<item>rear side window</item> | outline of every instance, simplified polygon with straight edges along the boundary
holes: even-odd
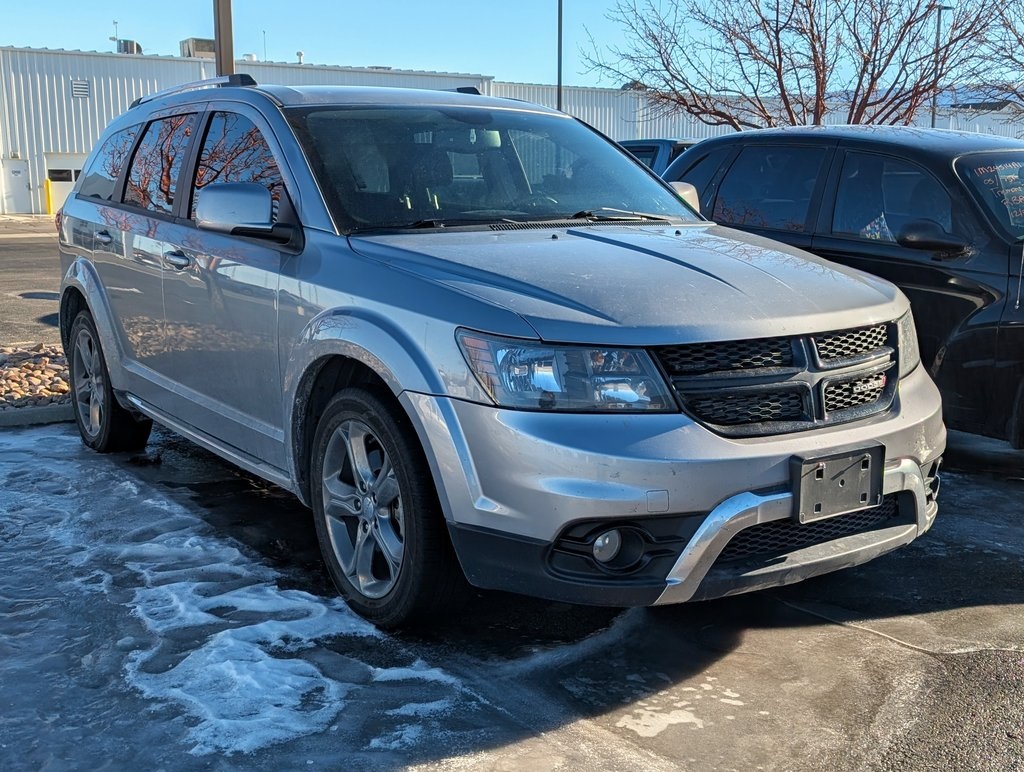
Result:
[[[721,223],[796,232],[805,230],[812,194],[816,186],[826,155],[826,149],[803,146],[750,146],[743,149],[726,174],[720,186],[712,217],[716,221]]]
[[[217,183],[255,183],[263,185],[270,191],[274,204],[274,215],[276,219],[283,188],[283,178],[270,148],[261,132],[251,120],[239,114],[226,112],[215,112],[211,120],[204,141],[197,167],[191,206],[191,217],[195,219],[195,208],[204,187]]]
[[[949,194],[937,179],[917,165],[899,159],[862,152],[849,152],[845,159],[838,189],[832,227],[833,233],[873,240],[894,242],[901,231],[911,221],[926,219],[935,222],[948,234],[952,231],[952,204]]]
[[[645,165],[652,168],[657,154],[657,148],[652,146],[631,146],[626,148],[630,153]]]
[[[78,192],[82,196],[107,201],[112,200],[117,180],[128,158],[141,126],[136,125],[112,134],[103,144],[84,173]]]
[[[152,211],[169,215],[173,213],[177,179],[195,128],[196,114],[184,114],[154,121],[149,124],[132,160],[123,201]]]

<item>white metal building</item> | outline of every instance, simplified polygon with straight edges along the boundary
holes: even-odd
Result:
[[[213,59],[0,47],[0,214],[53,212],[63,203],[90,150],[107,124],[126,110],[134,99],[161,89],[215,76]],[[497,82],[485,75],[262,62],[245,59],[236,62],[236,71],[252,75],[257,82],[290,85],[371,85],[443,89],[472,86],[484,93],[556,106],[556,86]],[[710,127],[687,115],[664,115],[652,110],[641,92],[615,89],[564,87],[563,109],[617,140],[657,137],[706,137],[731,131],[724,127]],[[940,126],[1016,137],[1024,128],[1001,116],[960,113],[941,115]]]

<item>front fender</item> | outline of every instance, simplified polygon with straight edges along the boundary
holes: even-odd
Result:
[[[455,341],[454,330],[449,325],[422,320],[416,325],[406,318],[403,323],[368,308],[351,307],[328,309],[310,320],[287,355],[283,370],[283,400],[285,408],[286,448],[292,480],[305,478],[300,469],[305,416],[313,385],[327,359],[340,356],[359,362],[378,376],[396,397],[407,391],[433,395],[455,394],[482,402],[490,401],[468,369]],[[415,338],[408,332],[415,328],[419,334]]]

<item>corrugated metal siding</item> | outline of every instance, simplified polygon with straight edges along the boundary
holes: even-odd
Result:
[[[16,153],[28,161],[34,212],[44,212],[45,153],[87,154],[108,123],[126,110],[134,98],[180,84],[215,76],[213,60],[0,47],[0,158]],[[238,61],[236,70],[251,74],[259,82],[289,85],[375,85],[444,89],[473,85],[486,94],[523,100],[555,107],[556,86],[497,82],[484,75]],[[672,114],[650,107],[641,92],[566,86],[563,90],[563,109],[617,140],[658,137],[701,138],[732,132],[728,127],[707,126],[689,115]],[[978,114],[969,111],[939,114],[938,126],[1012,137],[1024,137],[1024,124],[1013,122],[1007,114]],[[72,97],[72,82],[76,80],[89,82],[90,95],[85,99]],[[924,112],[917,124],[928,125],[930,116]],[[842,112],[834,113],[837,123]]]
[[[443,90],[469,86],[476,87],[484,94],[490,91],[490,79],[484,76],[463,74],[393,70],[381,68],[353,68],[317,65],[238,61],[235,66],[237,72],[251,74],[258,83],[270,83],[282,85],[329,85],[384,86]]]
[[[15,152],[28,161],[34,211],[44,212],[45,153],[88,153],[108,123],[126,110],[134,98],[165,88],[211,75],[199,60],[107,54],[0,48],[0,153],[7,155]],[[90,95],[86,98],[72,98],[72,80],[89,82]]]
[[[134,99],[162,89],[215,76],[215,63],[211,60],[12,48],[0,48],[0,155],[7,156],[13,152],[29,162],[29,176],[34,212],[45,212],[45,153],[88,153],[108,123],[127,110]],[[490,79],[483,76],[460,74],[237,61],[236,70],[251,74],[259,82],[293,85],[378,85],[440,89],[474,86],[484,93],[490,92]],[[87,81],[90,92],[87,98],[72,97],[72,81]]]

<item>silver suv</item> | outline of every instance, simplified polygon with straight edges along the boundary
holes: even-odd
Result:
[[[101,452],[136,449],[146,443],[152,419],[296,495],[313,509],[326,566],[352,608],[384,627],[431,619],[469,584],[575,602],[618,606],[675,603],[783,584],[869,560],[926,532],[936,516],[937,471],[945,440],[938,393],[920,363],[907,299],[889,283],[762,238],[718,227],[694,214],[674,191],[608,140],[568,116],[535,105],[468,94],[388,89],[262,87],[233,75],[141,99],[108,128],[60,215],[61,332],[70,363],[78,425],[85,444]]]

